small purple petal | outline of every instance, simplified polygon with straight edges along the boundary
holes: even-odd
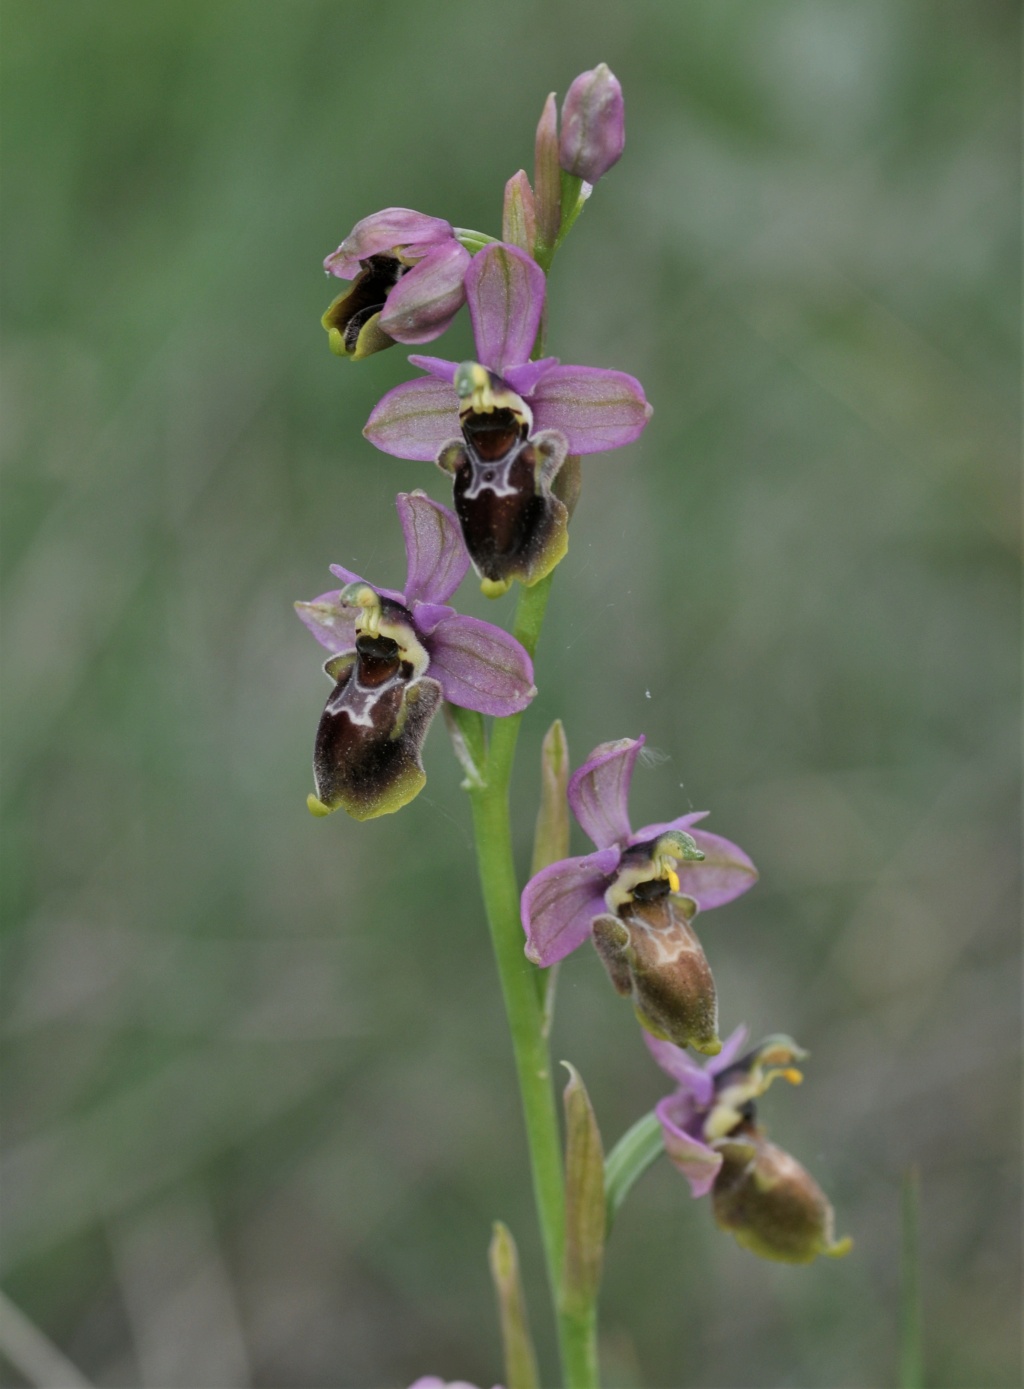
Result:
[[[407,344],[415,344],[431,341],[445,331],[465,300],[464,281],[470,258],[469,252],[457,242],[452,240],[434,248],[415,266],[399,279],[389,293],[379,321],[380,328],[397,341]]]
[[[297,615],[319,643],[334,655],[355,647],[355,609],[341,608],[338,603],[339,591],[335,590],[321,595],[310,602],[297,602],[295,606]]]
[[[454,237],[452,225],[442,219],[434,218],[410,209],[393,207],[375,213],[359,221],[336,251],[324,260],[324,269],[342,279],[350,279],[359,273],[359,260],[403,246],[422,245],[423,249]]]
[[[552,368],[543,376],[530,400],[536,429],[557,429],[566,436],[571,454],[588,454],[623,446],[638,438],[653,412],[638,381],[627,373],[590,367],[561,365]]]
[[[429,675],[440,682],[445,698],[451,703],[486,714],[502,717],[522,711],[534,696],[533,667],[528,653],[510,634],[481,619],[456,614],[441,621],[425,641],[430,657]]]
[[[459,364],[438,358],[416,354],[412,354],[407,358],[411,364],[439,379],[453,383],[456,372]]]
[[[636,759],[645,740],[642,734],[639,739],[625,739],[600,745],[570,779],[568,786],[568,798],[577,820],[600,850],[614,843],[623,846],[629,842],[628,793]]]
[[[408,605],[417,601],[433,604],[443,604],[455,592],[465,575],[470,563],[455,513],[431,499],[422,491],[398,494],[396,504],[404,535],[408,566],[405,593]]]
[[[709,1059],[705,1065],[706,1074],[713,1077],[718,1075],[732,1064],[741,1053],[747,1040],[748,1030],[746,1026],[741,1024],[734,1031],[725,1041],[719,1054]]]
[[[657,1064],[701,1107],[707,1107],[713,1098],[714,1090],[713,1082],[707,1071],[693,1061],[686,1050],[668,1041],[657,1039],[645,1030],[643,1039]]]
[[[526,954],[534,963],[547,967],[563,958],[581,945],[590,936],[592,920],[606,910],[603,894],[608,880],[618,866],[620,855],[618,848],[605,848],[588,856],[563,860],[544,868],[527,883],[521,899],[521,916],[527,939]]]
[[[416,629],[422,635],[429,636],[441,622],[452,616],[455,611],[451,606],[415,601],[411,604]]]
[[[331,564],[330,571],[346,585],[353,583],[364,583],[368,582],[359,576],[339,565]],[[378,587],[374,585],[368,585],[381,596],[392,600],[403,605],[406,603],[405,595],[398,591]]]
[[[423,461],[434,461],[442,445],[459,436],[458,398],[452,386],[431,377],[425,377],[402,383],[387,393],[374,408],[363,431],[365,437],[378,448],[397,457]]]
[[[536,262],[516,247],[499,243],[489,245],[475,256],[466,275],[465,285],[478,356],[481,363],[501,376],[507,367],[527,363],[536,337],[544,304],[545,275]]]
[[[654,1110],[662,1127],[666,1151],[670,1159],[689,1181],[692,1197],[699,1198],[709,1193],[722,1164],[722,1156],[687,1132],[683,1125],[688,1119],[685,1097],[671,1095],[659,1102]]]
[[[536,389],[539,382],[551,368],[559,365],[559,359],[555,357],[548,357],[532,362],[526,362],[521,365],[506,367],[504,378],[508,385],[518,394],[525,397],[530,396]]]
[[[670,830],[686,830],[706,856],[702,862],[680,862],[677,866],[681,892],[697,901],[700,910],[710,910],[733,900],[753,887],[759,876],[756,868],[744,851],[727,839],[694,826],[695,820],[701,819],[707,812],[695,812],[676,820],[646,827],[629,838],[631,843],[644,843]]]

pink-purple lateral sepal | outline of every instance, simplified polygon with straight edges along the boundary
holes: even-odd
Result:
[[[672,1163],[688,1180],[693,1198],[706,1196],[713,1186],[723,1161],[722,1156],[684,1127],[697,1112],[692,1098],[682,1093],[678,1092],[661,1100],[654,1109],[661,1126],[665,1150]]]
[[[403,383],[389,391],[375,406],[363,431],[364,436],[379,449],[396,457],[433,462],[444,444],[459,437],[458,399],[452,385],[432,375]]]
[[[608,847],[588,856],[563,860],[543,869],[530,880],[522,894],[521,915],[527,939],[526,955],[535,963],[544,967],[550,966],[574,951],[590,936],[592,920],[605,910],[603,892],[619,864],[620,853],[617,847]]]
[[[534,417],[535,429],[556,429],[566,437],[570,454],[589,454],[617,448],[633,442],[640,436],[653,412],[638,380],[624,372],[590,367],[557,365],[545,372],[528,398]]]
[[[359,221],[336,250],[325,258],[324,270],[342,279],[352,279],[359,273],[360,261],[379,254],[393,254],[400,250],[409,255],[410,259],[423,257],[434,247],[454,240],[454,230],[448,222],[406,208],[392,207],[377,212]]]
[[[482,619],[454,613],[440,621],[425,640],[430,656],[429,674],[440,682],[445,698],[453,704],[488,715],[504,716],[523,711],[535,694],[532,662],[525,649],[509,634]],[[422,606],[414,605],[413,611],[418,625]]]

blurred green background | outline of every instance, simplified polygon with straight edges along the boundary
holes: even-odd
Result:
[[[290,601],[323,591],[331,560],[392,585],[404,575],[393,493],[421,486],[445,500],[440,473],[375,452],[359,431],[378,396],[411,373],[399,349],[354,368],[331,357],[317,319],[335,291],[319,263],[362,215],[398,203],[497,233],[503,180],[528,161],[543,97],[601,59],[621,77],[627,100],[627,155],[597,190],[551,278],[551,351],[639,375],[657,412],[637,446],[585,462],[585,488],[538,657],[539,696],[526,718],[516,799],[526,867],[542,731],[561,714],[576,763],[600,740],[645,732],[659,755],[635,778],[635,823],[701,808],[760,865],[758,889],[708,919],[702,934],[719,983],[723,1029],[788,1030],[812,1051],[805,1085],[764,1102],[773,1136],[805,1161],[830,1193],[855,1254],[810,1270],[765,1265],[737,1248],[664,1162],[638,1186],[612,1238],[602,1313],[608,1385],[877,1387],[896,1377],[900,1177],[919,1163],[928,1385],[978,1389],[1019,1384],[1017,835],[1016,174],[1017,7],[1011,3],[802,0],[592,3],[33,3],[5,5],[5,717],[4,1290],[96,1384],[164,1389],[400,1387],[426,1371],[492,1385],[502,1374],[485,1252],[494,1216],[519,1236],[542,1352],[552,1351],[511,1061],[474,875],[465,797],[440,723],[428,739],[428,788],[402,815],[367,824],[307,816],[312,736],[328,686]],[[665,1090],[630,1016],[588,950],[564,967],[553,1051],[583,1071],[608,1144]],[[466,585],[459,605],[508,619]],[[436,350],[469,354],[462,321]]]

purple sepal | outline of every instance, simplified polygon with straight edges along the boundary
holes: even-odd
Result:
[[[412,603],[444,604],[459,586],[469,567],[469,557],[463,541],[457,516],[450,509],[434,501],[421,491],[398,494],[396,504],[404,536],[408,567],[404,602]]]
[[[723,1162],[722,1156],[686,1130],[684,1126],[692,1116],[694,1108],[693,1100],[681,1091],[662,1099],[655,1107],[655,1113],[661,1125],[666,1152],[672,1162],[687,1179],[694,1199],[702,1197],[710,1191]]]
[[[396,341],[410,345],[431,341],[445,331],[465,300],[464,280],[471,259],[467,250],[456,241],[452,240],[430,250],[420,262],[402,276],[390,291],[379,321],[380,328]]]
[[[600,850],[612,844],[625,845],[631,838],[628,811],[628,795],[636,759],[646,739],[642,736],[638,739],[624,739],[600,745],[570,779],[568,786],[568,799],[578,822]]]
[[[325,258],[324,269],[339,278],[351,279],[360,271],[360,261],[371,256],[414,246],[424,254],[432,246],[454,238],[453,228],[448,222],[405,208],[393,207],[379,211],[359,221],[336,251]]]
[[[453,613],[438,623],[426,642],[430,657],[429,674],[440,682],[445,697],[449,702],[485,714],[502,717],[523,711],[535,694],[532,663],[526,651],[510,634],[483,620]],[[422,607],[416,607],[415,614],[418,627]]]
[[[465,288],[479,360],[499,375],[503,375],[507,367],[527,363],[537,335],[544,303],[545,275],[535,261],[517,247],[496,243],[487,246],[474,257],[465,277]]]
[[[545,372],[530,397],[535,429],[557,429],[567,438],[570,454],[589,454],[624,446],[638,438],[653,413],[638,380],[624,372],[581,366],[557,365]]]
[[[375,407],[363,431],[364,436],[379,449],[397,457],[422,461],[434,461],[443,444],[460,437],[458,399],[451,385],[431,376],[405,382],[389,391]]]
[[[621,86],[606,64],[602,63],[592,70],[582,73],[572,81],[562,105],[559,147],[559,163],[564,171],[593,184],[618,161],[624,149],[624,105]]]
[[[536,964],[547,967],[568,955],[590,936],[592,919],[605,911],[604,892],[607,882],[618,866],[620,855],[618,847],[608,847],[588,856],[563,860],[544,868],[528,882],[521,898],[521,916],[527,939],[526,954]]]

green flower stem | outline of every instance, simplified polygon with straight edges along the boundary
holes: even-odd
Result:
[[[520,890],[514,863],[509,802],[509,789],[522,714],[494,720],[482,786],[470,788],[477,856],[484,901],[511,1034],[526,1128],[536,1204],[552,1299],[558,1319],[559,1344],[567,1389],[596,1389],[597,1381],[590,1344],[594,1335],[581,1335],[580,1327],[560,1312],[561,1284],[564,1255],[565,1201],[558,1117],[536,968],[525,959],[520,910]],[[532,657],[541,631],[552,575],[522,591],[512,631]]]

